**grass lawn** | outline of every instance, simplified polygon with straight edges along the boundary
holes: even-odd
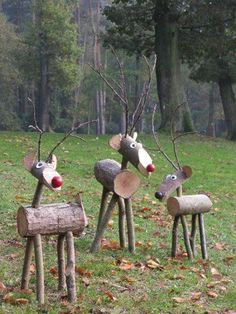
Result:
[[[60,194],[45,189],[43,203],[64,202],[71,201],[76,193],[80,191],[89,221],[89,225],[84,236],[75,240],[76,250],[76,277],[78,301],[74,306],[67,303],[66,298],[57,293],[55,237],[43,237],[44,253],[46,301],[44,313],[177,313],[236,313],[236,143],[218,139],[216,140],[198,136],[183,137],[179,141],[179,154],[182,165],[190,165],[193,170],[193,177],[183,186],[185,194],[207,193],[213,201],[213,210],[205,215],[205,222],[209,260],[205,263],[201,258],[198,238],[198,254],[192,262],[188,260],[184,251],[181,227],[179,231],[179,253],[176,259],[169,258],[170,251],[172,218],[168,215],[164,204],[160,204],[153,195],[161,181],[172,169],[156,150],[152,137],[140,137],[154,160],[156,168],[150,179],[142,178],[142,186],[132,199],[135,217],[137,250],[135,255],[131,255],[127,250],[121,251],[118,246],[117,211],[115,211],[105,235],[104,247],[100,253],[92,255],[89,251],[95,230],[102,188],[93,175],[93,165],[97,159],[111,158],[121,161],[121,156],[107,145],[108,137],[85,136],[86,143],[71,137],[56,152],[58,159],[58,172],[63,176],[64,184]],[[22,166],[23,157],[37,146],[37,135],[30,133],[4,133],[0,134],[0,304],[0,313],[37,313],[38,309],[34,293],[19,290],[25,242],[16,232],[16,213],[20,205],[30,204],[37,182]],[[45,134],[42,147],[44,155],[62,138],[61,134]],[[167,136],[162,134],[161,141],[167,152],[171,155],[172,149]],[[34,291],[35,287],[34,264],[32,264],[30,288]]]

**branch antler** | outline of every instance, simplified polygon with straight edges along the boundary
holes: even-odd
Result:
[[[167,161],[171,164],[174,169],[178,170],[178,168],[177,166],[166,153],[163,149],[160,143],[157,133],[155,131],[154,121],[157,105],[158,104],[155,104],[153,109],[152,118],[152,131],[153,137],[154,139],[159,152],[160,152]]]
[[[151,83],[153,78],[153,74],[155,70],[157,58],[155,54],[155,56],[153,65],[151,66],[148,61],[146,57],[146,56],[143,55],[143,59],[144,59],[147,66],[149,75],[148,77],[148,81],[144,83],[142,94],[140,95],[138,103],[132,115],[132,120],[130,134],[134,130],[142,115],[144,110],[150,93]]]
[[[38,162],[41,158],[41,144],[42,136],[44,132],[40,129],[37,122],[36,113],[36,108],[35,104],[29,96],[28,98],[27,98],[30,103],[31,103],[33,107],[33,111],[34,125],[29,125],[28,127],[35,130],[35,131],[39,133],[38,143],[37,152],[38,158]]]
[[[80,124],[80,123],[76,126],[71,128],[67,133],[65,133],[64,137],[53,147],[49,153],[48,158],[47,156],[46,162],[50,162],[50,161],[55,150],[73,133],[80,128],[84,126],[92,123],[97,122],[97,119],[89,121],[88,121]]]

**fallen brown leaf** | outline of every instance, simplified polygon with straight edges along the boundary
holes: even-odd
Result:
[[[15,304],[15,299],[13,294],[12,293],[8,293],[3,297],[3,301],[7,303],[14,304]]]
[[[219,243],[215,243],[214,247],[213,248],[217,250],[221,250],[220,251],[224,249],[225,245],[226,244]]]
[[[117,298],[115,297],[114,296],[111,292],[107,290],[103,290],[104,294],[112,301],[117,301]]]
[[[21,291],[20,289],[21,293],[28,295],[32,294],[33,292],[33,290],[31,289],[21,289]]]
[[[189,299],[188,298],[178,297],[174,297],[173,300],[174,301],[177,303],[182,303],[189,302]]]
[[[18,298],[14,301],[18,304],[24,305],[29,303],[29,300],[24,298]]]
[[[75,272],[82,276],[90,277],[92,276],[92,272],[89,271],[81,267],[77,267],[76,265],[75,270]]]
[[[122,281],[126,281],[127,282],[131,285],[133,285],[136,281],[136,279],[132,277],[130,277],[126,275],[127,276],[123,276],[122,279],[121,277]]]
[[[207,291],[207,295],[212,298],[217,298],[218,296],[218,294],[216,292],[212,291]]]
[[[111,240],[103,239],[101,243],[102,250],[103,249],[108,249],[115,250],[120,249],[120,245],[119,245],[118,241],[114,240]]]
[[[191,296],[191,300],[196,301],[200,300],[201,298],[202,293],[200,292],[192,292]]]
[[[6,288],[6,286],[2,283],[4,282],[0,282],[0,292],[4,291]]]
[[[10,255],[11,260],[12,259],[16,258],[20,256],[20,253],[13,253],[11,254]]]
[[[90,285],[90,281],[87,277],[83,277],[82,280],[83,283],[85,287],[88,287]]]

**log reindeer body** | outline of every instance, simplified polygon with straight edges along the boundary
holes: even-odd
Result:
[[[136,132],[133,137],[127,135],[126,137],[119,134],[112,137],[109,141],[109,145],[123,156],[123,159],[121,164],[115,161],[116,160],[107,159],[99,161],[95,164],[94,173],[97,181],[101,183],[103,187],[103,191],[97,228],[95,237],[91,247],[91,252],[95,252],[99,250],[101,240],[105,229],[111,216],[113,210],[116,203],[118,203],[119,209],[119,224],[120,246],[125,248],[124,216],[126,215],[128,236],[128,244],[130,252],[134,252],[135,248],[134,233],[133,218],[131,202],[131,197],[137,190],[140,184],[140,180],[138,176],[127,169],[127,165],[129,161],[142,174],[147,177],[154,171],[155,167],[152,163],[152,159],[143,147],[142,144],[136,142],[137,134]],[[106,209],[106,203],[109,192],[114,192],[110,201]]]
[[[167,208],[170,215],[174,217],[174,220],[172,234],[172,257],[176,257],[177,245],[177,229],[179,220],[180,218],[183,228],[185,244],[188,255],[190,259],[195,255],[195,246],[196,224],[196,220],[198,216],[201,246],[202,254],[203,259],[207,259],[206,241],[203,217],[203,213],[210,211],[212,203],[208,196],[202,194],[194,195],[190,195],[182,196],[182,184],[191,177],[192,173],[192,169],[188,166],[183,166],[182,168],[177,170],[172,174],[167,175],[166,179],[162,182],[158,190],[155,194],[156,198],[161,201],[167,201]],[[186,215],[192,215],[192,226],[191,235],[189,239],[189,234],[187,224],[184,217]],[[175,191],[177,191],[177,197],[171,197],[171,194]]]
[[[84,210],[82,202],[77,194],[75,202],[66,204],[60,203],[45,205],[40,205],[43,192],[44,185],[51,190],[56,192],[60,191],[63,183],[61,175],[56,171],[57,163],[57,159],[55,155],[50,155],[49,162],[38,160],[36,154],[30,154],[24,158],[24,166],[38,181],[37,186],[31,206],[20,207],[17,214],[17,225],[19,234],[23,237],[27,238],[21,284],[21,289],[28,289],[30,272],[30,266],[34,248],[36,267],[36,291],[39,304],[44,304],[44,278],[43,255],[41,235],[58,235],[57,249],[58,263],[58,288],[61,292],[67,285],[68,296],[68,300],[73,303],[76,299],[75,268],[75,258],[73,234],[80,236],[87,224],[87,219]],[[67,265],[65,265],[64,246],[65,240],[67,244],[66,248],[67,256]]]

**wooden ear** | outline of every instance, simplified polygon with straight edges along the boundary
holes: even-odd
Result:
[[[186,176],[188,178],[192,176],[192,170],[190,166],[184,166],[183,165],[182,170]]]
[[[57,158],[53,153],[51,160],[50,164],[51,164],[54,170],[56,170],[57,164]]]
[[[29,171],[30,172],[34,163],[36,162],[36,153],[33,153],[28,155],[24,158],[23,162],[25,169]]]
[[[111,147],[116,150],[119,150],[120,149],[120,145],[122,137],[122,135],[120,134],[118,134],[114,136],[108,141],[110,142],[108,142]]]
[[[134,141],[135,139],[135,142],[138,136],[138,133],[136,132],[134,132],[132,137]]]
[[[114,192],[118,195],[126,199],[130,197],[138,190],[140,183],[140,179],[139,177],[128,170],[123,170],[117,174],[114,180]]]

